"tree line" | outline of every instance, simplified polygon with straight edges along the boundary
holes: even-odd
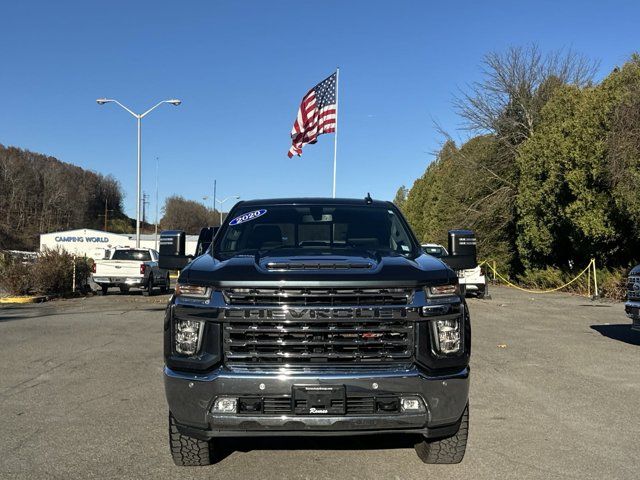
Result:
[[[549,267],[564,269],[586,264],[593,256],[601,266],[623,267],[636,263],[640,256],[640,196],[637,189],[640,178],[640,55],[634,54],[621,68],[616,68],[599,82],[594,81],[598,64],[571,51],[543,53],[535,46],[510,48],[506,51],[485,55],[482,64],[483,78],[455,97],[454,106],[472,136],[458,146],[448,135],[435,159],[409,189],[400,186],[395,199],[421,240],[445,243],[447,229],[464,227],[476,230],[481,258],[494,259],[513,273]]]
[[[14,147],[0,145],[0,249],[34,250],[39,247],[39,233],[78,228],[90,228],[103,229],[104,223],[105,201],[110,212],[109,216],[128,225],[128,218],[122,213],[122,203],[123,197],[120,186],[116,179],[66,163],[52,157]]]
[[[199,234],[201,228],[211,226],[220,226],[220,212],[216,209],[209,208],[202,203],[195,201],[186,199],[181,196],[174,195],[167,198],[163,209],[163,216],[159,224],[163,230],[182,230],[189,234]],[[223,219],[226,214],[223,213]]]

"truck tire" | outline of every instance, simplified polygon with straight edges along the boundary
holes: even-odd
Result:
[[[100,289],[101,287],[100,294],[104,296],[107,295],[108,291],[108,286],[104,285],[102,285],[101,284]]]
[[[169,412],[169,441],[171,453],[174,463],[178,466],[203,466],[212,464],[214,459],[211,441],[205,441],[192,437],[183,434],[178,431],[173,415]]]
[[[149,296],[153,294],[154,282],[153,275],[150,275],[147,284],[146,288],[142,291],[144,296]]]
[[[161,294],[165,294],[169,291],[170,285],[170,278],[168,272],[165,278],[164,283],[160,288],[160,292]]]
[[[454,436],[446,438],[435,440],[424,439],[415,445],[416,453],[423,462],[429,464],[456,464],[461,462],[464,457],[467,443],[469,424],[468,404],[463,414],[458,432]]]

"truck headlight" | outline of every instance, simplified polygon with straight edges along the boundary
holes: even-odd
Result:
[[[204,286],[190,285],[181,283],[177,283],[175,290],[175,296],[183,297],[187,298],[204,299],[208,299],[210,296],[210,291],[209,287]]]
[[[450,354],[459,353],[461,346],[461,340],[460,319],[446,319],[444,320],[432,320],[432,325],[434,341],[434,345],[436,352],[443,354]]]
[[[443,297],[448,296],[459,295],[460,293],[459,284],[451,284],[425,287],[427,297]]]
[[[204,326],[203,322],[191,320],[181,320],[177,319],[175,323],[175,351],[180,354],[192,356],[199,352]]]

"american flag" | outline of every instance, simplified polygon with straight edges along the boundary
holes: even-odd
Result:
[[[301,156],[303,145],[316,143],[318,135],[336,132],[337,112],[337,72],[331,75],[314,87],[304,96],[291,132],[292,144],[287,156],[291,158],[295,155]]]

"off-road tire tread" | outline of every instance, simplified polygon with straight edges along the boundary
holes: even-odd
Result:
[[[437,440],[423,440],[415,445],[416,453],[423,462],[429,464],[455,464],[459,463],[463,460],[465,453],[469,428],[469,414],[467,405],[463,414],[459,430],[454,436]]]
[[[167,276],[165,279],[164,283],[160,288],[160,292],[161,294],[165,294],[168,292],[170,284],[170,278],[167,274]]]
[[[153,294],[154,282],[153,275],[150,275],[148,281],[147,285],[143,290],[143,296],[152,296]]]
[[[169,414],[169,439],[171,454],[175,465],[180,466],[205,466],[213,463],[213,453],[210,441],[204,441],[196,438],[181,434],[176,427],[175,420],[171,414]]]

